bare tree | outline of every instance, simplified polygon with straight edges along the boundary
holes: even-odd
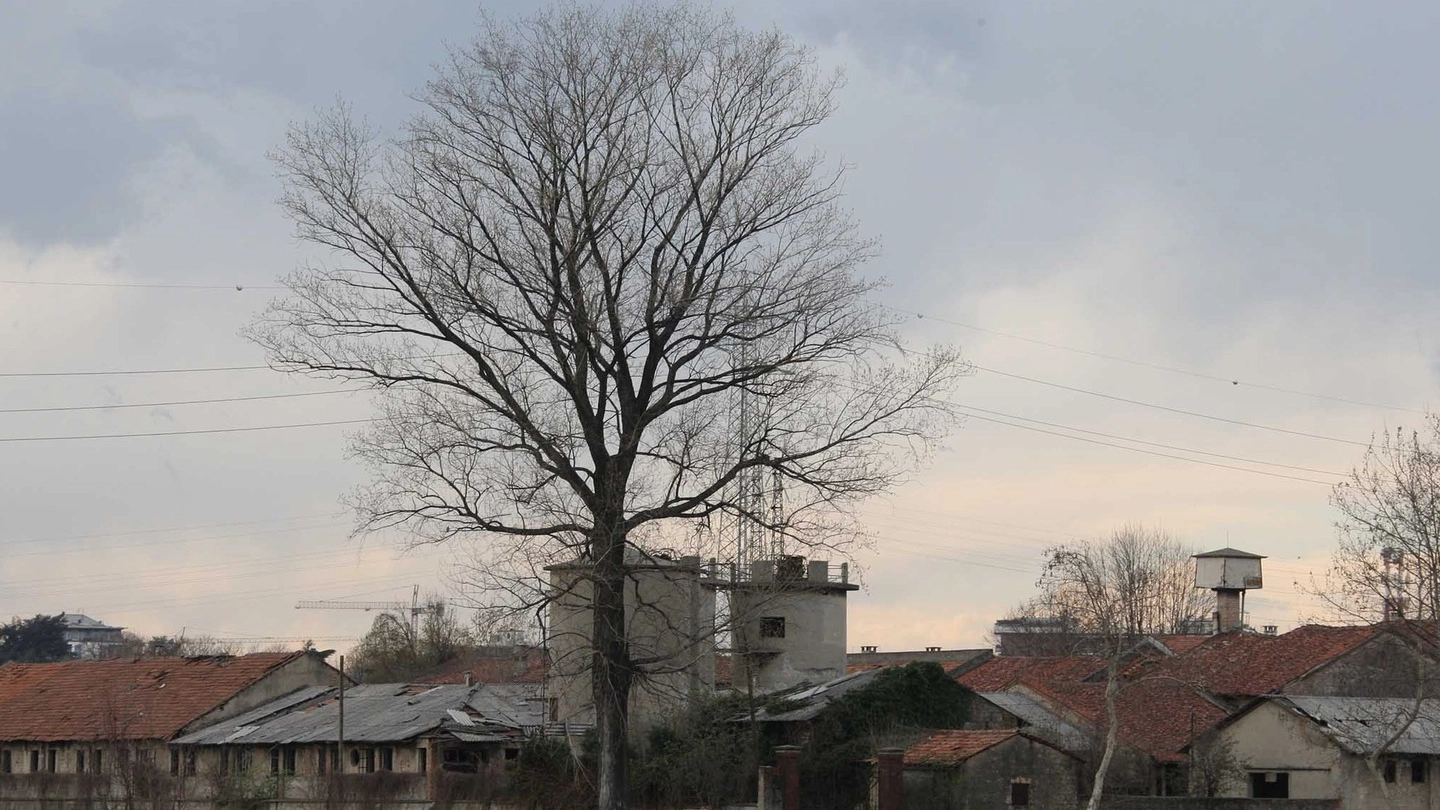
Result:
[[[1350,620],[1373,621],[1381,618],[1432,621],[1440,617],[1440,416],[1430,415],[1424,439],[1418,431],[1385,433],[1368,447],[1360,465],[1332,493],[1331,502],[1342,515],[1336,523],[1338,542],[1324,587],[1311,587],[1337,615]]]
[[[1165,532],[1132,524],[1117,530],[1106,540],[1049,548],[1037,598],[1032,601],[1033,614],[1042,618],[1063,619],[1065,627],[1072,628],[1078,649],[1105,659],[1105,734],[1087,808],[1098,809],[1117,746],[1119,730],[1118,703],[1126,684],[1121,670],[1133,645],[1145,634],[1177,632],[1187,620],[1203,614],[1204,602],[1195,596],[1191,552]]]
[[[864,298],[876,286],[856,273],[872,250],[839,204],[842,172],[800,149],[801,138],[830,114],[836,79],[818,73],[811,56],[779,32],[747,33],[725,15],[683,5],[606,11],[568,6],[511,23],[488,22],[475,43],[455,50],[419,98],[424,107],[398,138],[383,142],[341,108],[295,129],[277,159],[288,186],[282,202],[303,238],[331,255],[289,277],[290,296],[275,303],[251,331],[279,368],[370,383],[383,392],[380,417],[356,444],[375,482],[357,500],[363,530],[402,525],[432,543],[465,536],[549,560],[580,559],[593,586],[591,645],[602,809],[624,807],[627,698],[643,668],[626,643],[626,550],[648,525],[726,514],[785,529],[797,541],[829,541],[826,518],[892,486],[952,423],[952,411],[938,398],[965,369],[956,353],[943,347],[897,359],[896,321]],[[735,497],[735,482],[751,470],[774,471],[787,481],[785,527]]]

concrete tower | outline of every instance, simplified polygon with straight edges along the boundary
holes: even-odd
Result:
[[[735,689],[743,691],[752,688],[758,693],[768,693],[805,683],[820,684],[845,674],[847,637],[847,595],[859,587],[848,582],[848,565],[842,564],[832,570],[830,563],[788,554],[752,562],[746,578],[738,579],[728,586],[732,615]]]
[[[1196,587],[1214,590],[1217,597],[1216,631],[1223,633],[1243,628],[1243,598],[1246,590],[1263,588],[1261,565],[1263,556],[1227,547],[1221,549],[1194,555],[1196,562]]]
[[[630,695],[631,727],[638,730],[673,717],[698,696],[713,693],[715,665],[715,587],[705,576],[698,557],[667,558],[628,547],[625,597],[627,641],[632,658],[646,662],[652,673],[635,681]],[[550,662],[546,688],[551,720],[579,723],[595,722],[591,673],[591,639],[593,624],[591,566],[584,560],[547,567],[552,593],[546,639]]]

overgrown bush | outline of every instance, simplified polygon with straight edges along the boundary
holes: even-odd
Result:
[[[887,668],[876,675],[871,682],[831,702],[815,721],[801,756],[802,791],[808,806],[842,809],[856,807],[865,801],[870,786],[870,761],[881,747],[904,746],[925,730],[962,727],[969,715],[970,692],[946,675],[941,665],[930,662],[916,662],[900,667]]]
[[[673,808],[716,808],[749,800],[753,794],[757,768],[771,745],[744,720],[752,705],[744,697],[723,697],[697,704],[671,725],[652,729],[632,762],[631,785],[634,803],[639,807],[666,810]]]

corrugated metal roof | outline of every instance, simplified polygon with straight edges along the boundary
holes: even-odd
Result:
[[[800,703],[804,705],[785,711],[771,714],[767,709],[757,713],[756,719],[763,722],[799,722],[811,720],[820,714],[829,702],[851,691],[867,684],[881,672],[884,668],[876,668],[847,674],[817,686],[811,687],[789,694],[782,694],[773,696],[787,703]]]
[[[1029,694],[1008,691],[976,693],[979,697],[995,705],[1018,718],[1026,724],[1024,730],[1041,738],[1070,753],[1079,753],[1090,749],[1090,739],[1084,731],[1060,717]]]
[[[1277,699],[1316,721],[1320,731],[1345,750],[1354,754],[1370,754],[1414,715],[1414,719],[1389,748],[1389,753],[1434,755],[1440,753],[1440,700],[1428,699],[1421,701],[1417,709],[1416,701],[1408,698],[1373,698],[1306,696],[1289,696]]]
[[[543,725],[543,707],[538,700],[538,687],[520,684],[526,689],[498,689],[492,686],[377,684],[356,686],[345,691],[345,740],[358,743],[407,741],[428,733],[452,729],[457,723],[453,711],[474,722],[475,733]],[[248,713],[178,739],[177,745],[217,745],[241,739],[248,744],[289,744],[334,741],[338,735],[339,707],[335,688],[303,690]]]

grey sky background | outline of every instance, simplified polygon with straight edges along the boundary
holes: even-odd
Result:
[[[832,158],[850,163],[849,202],[885,251],[869,270],[891,282],[882,300],[914,317],[913,339],[957,343],[980,369],[956,394],[976,414],[1064,434],[1064,426],[1310,470],[1266,466],[1150,446],[1143,449],[1307,479],[1300,481],[1138,453],[972,418],[914,481],[867,510],[875,547],[858,555],[867,588],[852,598],[850,643],[894,648],[978,644],[997,615],[1032,591],[1044,546],[1136,521],[1167,528],[1200,549],[1230,544],[1269,556],[1266,589],[1250,601],[1252,623],[1291,626],[1316,614],[1294,583],[1320,567],[1334,542],[1327,484],[1358,461],[1373,432],[1419,424],[1438,393],[1434,224],[1440,211],[1438,8],[1423,3],[742,3],[733,7],[744,24],[786,29],[847,75],[838,113],[813,139]],[[382,129],[402,123],[445,45],[471,36],[480,10],[472,3],[0,2],[0,374],[257,366],[264,358],[236,334],[273,292],[263,289],[305,257],[273,202],[279,191],[264,153],[281,143],[287,126],[342,97]],[[336,499],[365,476],[345,455],[345,427],[164,437],[34,441],[9,439],[245,427],[365,418],[366,399],[261,369],[199,374],[0,377],[0,616],[78,610],[144,632],[309,638],[342,647],[368,627],[369,614],[294,611],[297,598],[407,599],[411,583],[441,591],[451,548],[402,552],[400,537],[351,541]],[[316,396],[210,405],[35,413],[15,409],[312,393]],[[1330,438],[1306,438],[1165,412],[1005,376],[1001,373]],[[213,284],[222,290],[31,285],[13,282]],[[996,332],[1221,378],[1214,380],[1049,347]],[[534,7],[516,1],[486,7],[501,17]],[[1274,387],[1390,407],[1357,406]]]

